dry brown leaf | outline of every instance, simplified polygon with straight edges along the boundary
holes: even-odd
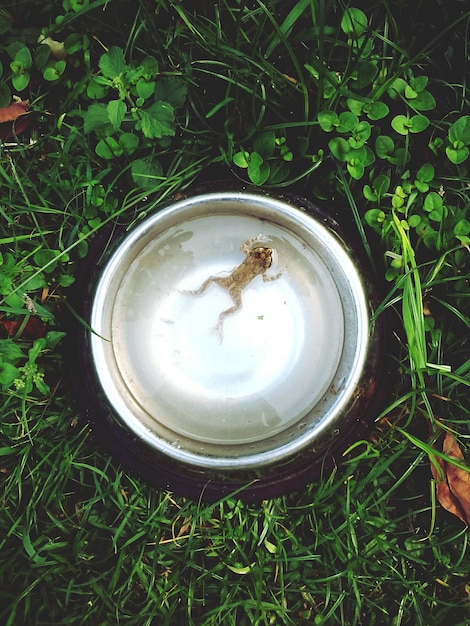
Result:
[[[431,471],[436,483],[436,492],[437,498],[441,505],[451,513],[455,515],[466,524],[470,525],[470,472],[462,468],[456,466],[442,458],[435,456],[431,465]],[[443,440],[442,452],[449,457],[464,463],[463,454],[454,436],[448,431]],[[437,463],[441,470],[440,472],[434,463]]]
[[[3,141],[16,137],[23,133],[31,124],[34,116],[31,113],[28,101],[16,101],[5,107],[0,107],[0,139]]]
[[[5,107],[0,107],[0,123],[9,122],[15,121],[18,117],[29,113],[29,101],[24,101],[14,102],[9,105]]]
[[[39,318],[31,315],[22,329],[24,318],[13,320],[4,320],[0,315],[0,328],[5,332],[8,337],[13,337],[21,330],[20,337],[26,339],[36,339],[44,336],[46,332],[46,324]]]

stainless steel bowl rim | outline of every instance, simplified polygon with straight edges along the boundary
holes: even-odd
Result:
[[[327,225],[285,200],[256,193],[242,192],[213,192],[180,199],[142,221],[136,228],[126,235],[108,261],[99,279],[94,296],[91,319],[92,334],[90,343],[96,375],[114,415],[146,448],[181,464],[218,472],[259,468],[281,464],[300,454],[314,454],[327,434],[335,431],[344,421],[344,412],[352,403],[363,378],[367,362],[371,330],[371,313],[367,295],[367,287],[360,269],[341,239]],[[202,447],[196,442],[191,450],[177,433],[170,434],[165,426],[159,434],[136,415],[136,402],[130,399],[127,387],[110,356],[110,342],[106,341],[113,322],[113,309],[119,289],[131,264],[139,261],[146,246],[172,229],[186,227],[208,216],[230,215],[234,213],[242,219],[257,219],[263,231],[281,229],[305,246],[313,241],[323,262],[330,272],[340,298],[345,327],[341,359],[330,384],[321,401],[287,428],[262,440],[254,454],[249,452],[250,446],[237,444],[212,446],[206,442]]]

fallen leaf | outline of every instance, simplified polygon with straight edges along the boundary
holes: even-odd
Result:
[[[438,501],[446,510],[455,515],[466,524],[470,525],[470,471],[456,466],[450,461],[448,461],[435,455],[431,463],[431,471],[436,483],[436,493]],[[450,432],[446,432],[442,446],[442,452],[448,457],[464,462],[463,454],[455,438]]]
[[[29,113],[29,101],[24,101],[14,102],[9,105],[5,107],[0,107],[0,123],[15,121],[19,116],[25,115]]]
[[[46,331],[46,324],[39,318],[34,316],[30,316],[20,334],[20,337],[26,339],[36,339],[44,336]],[[16,336],[24,321],[24,318],[16,320],[5,320],[0,317],[0,328],[3,328],[8,337]]]
[[[13,137],[18,136],[26,130],[30,126],[33,117],[29,108],[29,101],[16,101],[5,107],[0,107],[0,139],[4,141]]]

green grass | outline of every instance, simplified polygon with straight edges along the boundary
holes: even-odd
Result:
[[[458,150],[465,150],[465,131],[452,125],[469,111],[467,32],[470,16],[465,2],[439,3],[435,22],[428,7],[384,0],[350,5],[329,0],[267,1],[221,0],[194,12],[186,1],[65,0],[61,2],[8,2],[0,11],[0,101],[17,93],[32,103],[31,127],[2,141],[0,156],[0,323],[21,320],[15,336],[0,341],[0,485],[0,623],[8,625],[237,625],[266,624],[462,626],[470,622],[470,567],[466,526],[437,503],[428,457],[442,427],[453,430],[465,455],[469,441],[470,299],[468,159],[458,163]],[[378,314],[391,314],[389,343],[398,374],[368,438],[352,444],[343,462],[298,492],[250,505],[233,495],[210,505],[156,490],[129,473],[102,450],[76,406],[66,371],[69,294],[89,244],[102,229],[134,225],[172,194],[211,178],[260,183],[260,187],[289,189],[320,203],[350,230],[369,259],[384,295]],[[360,131],[327,124],[346,112],[349,99],[355,111],[373,101],[387,104],[390,112],[376,119],[359,114],[371,127],[367,143],[376,159],[362,149]],[[41,33],[69,46],[65,70],[52,59],[42,60],[37,38]],[[390,121],[404,114],[423,116],[429,125],[420,132],[394,133]],[[20,336],[30,318],[25,293],[48,329],[44,338]],[[98,105],[122,100],[127,116],[104,125]],[[415,108],[412,80],[426,75],[429,108]],[[174,120],[156,112],[152,121],[147,116],[154,88],[174,112]],[[362,9],[368,18],[365,39],[360,25],[343,22],[347,6]],[[138,87],[134,73],[150,54],[159,68]],[[387,135],[402,152],[380,157],[375,138]],[[236,153],[249,160],[256,151],[264,166],[238,167]],[[121,91],[111,71],[119,56],[113,47],[122,49]],[[343,152],[352,132],[359,143],[355,154]],[[409,85],[398,97],[390,93],[398,78]],[[32,55],[32,65],[19,70],[15,62],[27,58],[26,47]],[[463,145],[452,146],[449,137],[458,132]],[[437,199],[442,184],[444,203]]]

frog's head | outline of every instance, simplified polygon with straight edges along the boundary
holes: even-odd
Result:
[[[272,249],[267,247],[259,246],[253,248],[250,252],[250,256],[255,263],[260,266],[264,268],[262,269],[267,269],[271,266],[272,262]]]

